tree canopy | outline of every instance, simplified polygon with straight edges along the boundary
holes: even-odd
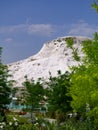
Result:
[[[48,82],[47,83],[47,99],[49,100],[47,100],[49,104],[49,111],[53,112],[55,114],[56,111],[59,111],[63,113],[67,113],[71,111],[72,109],[70,105],[70,103],[72,99],[69,95],[67,95],[69,91],[70,85],[70,76],[69,72],[65,72],[64,74],[61,74],[61,71],[58,71],[58,76],[56,77],[52,77],[50,72],[50,77]]]
[[[1,56],[2,50],[1,46],[0,49],[0,107],[6,106],[5,105],[10,103],[10,97],[11,91],[12,81],[8,80],[8,77],[11,75],[8,74],[9,70],[8,72],[8,67],[6,65],[2,64]]]
[[[26,101],[28,105],[32,106],[32,109],[38,107],[40,102],[42,101],[44,94],[44,90],[43,86],[40,81],[40,79],[39,79],[35,82],[34,80],[30,81],[26,78],[26,81],[23,83],[25,87],[27,92],[26,97]]]
[[[74,110],[83,113],[87,114],[86,111],[87,104],[89,104],[89,114],[90,116],[94,116],[95,120],[98,115],[98,35],[96,32],[93,40],[88,40],[83,42],[83,50],[85,54],[85,56],[83,60],[83,64],[78,66],[79,67],[72,67],[73,72],[71,78],[71,84],[72,84],[70,88],[70,93],[72,97],[73,100],[72,100],[71,104]]]

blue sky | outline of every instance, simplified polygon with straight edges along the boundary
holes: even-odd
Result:
[[[24,59],[30,56],[35,54],[40,50],[43,45],[43,44],[56,38],[59,37],[71,35],[77,36],[77,35],[93,37],[94,32],[98,32],[98,15],[94,9],[92,9],[91,5],[93,2],[93,0],[0,0],[0,46],[3,47],[2,60],[4,64],[9,63]]]

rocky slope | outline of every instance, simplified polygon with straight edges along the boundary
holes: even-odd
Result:
[[[48,79],[49,75],[49,73],[50,71],[52,75],[55,76],[57,75],[57,71],[59,70],[63,73],[68,70],[69,70],[69,66],[76,65],[78,65],[80,62],[74,60],[73,54],[72,53],[72,49],[68,48],[66,42],[66,38],[68,37],[62,37],[54,40],[43,45],[42,49],[35,55],[23,60],[13,63],[8,65],[9,70],[10,70],[11,75],[13,75],[13,78],[16,82],[14,87],[22,87],[22,83],[24,82],[24,76],[26,76],[27,74],[28,79],[32,79],[36,80],[41,77]],[[83,57],[83,53],[81,51],[82,46],[81,45],[84,40],[88,39],[87,37],[77,36],[73,37],[74,41],[73,47],[78,49],[78,53],[80,57]]]

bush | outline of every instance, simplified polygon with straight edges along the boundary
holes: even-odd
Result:
[[[69,37],[65,39],[67,46],[67,47],[72,48],[74,41],[75,40],[71,37]]]
[[[64,117],[66,117],[64,112],[62,112],[59,108],[55,113],[55,117],[58,123],[58,124],[65,121],[66,118]]]
[[[76,61],[80,61],[80,57],[78,55],[77,49],[73,49],[75,48],[71,49],[73,50],[72,54],[73,52],[73,56]]]

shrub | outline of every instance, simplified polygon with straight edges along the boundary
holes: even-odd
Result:
[[[70,37],[66,38],[65,40],[68,48],[72,48],[74,41],[74,39]]]
[[[76,61],[80,61],[80,57],[78,56],[77,49],[74,49],[73,47],[73,53],[72,51],[73,56]]]

